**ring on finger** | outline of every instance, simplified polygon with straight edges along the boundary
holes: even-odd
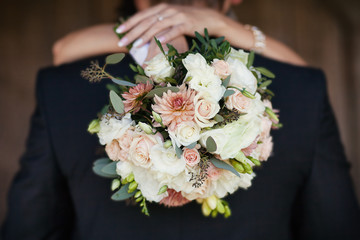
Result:
[[[159,21],[159,22],[163,20],[164,18],[164,17],[158,14],[155,16],[157,17],[157,21]]]

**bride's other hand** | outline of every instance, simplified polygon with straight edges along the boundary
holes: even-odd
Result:
[[[159,33],[167,29],[168,31],[158,37],[159,41],[163,43],[167,43],[177,37],[185,35],[194,36],[195,31],[202,33],[205,27],[206,27],[211,35],[218,36],[222,35],[222,30],[226,25],[225,16],[220,13],[220,12],[210,8],[191,6],[185,6],[165,4],[160,4],[139,12],[117,28],[118,33],[128,32],[118,43],[119,46],[125,46],[133,41],[137,39],[142,39],[142,45],[152,40],[153,36],[159,35]]]

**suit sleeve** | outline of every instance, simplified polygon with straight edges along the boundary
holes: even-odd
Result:
[[[354,193],[353,186],[349,171],[350,166],[346,159],[337,127],[336,121],[327,96],[324,77],[322,75],[321,89],[323,89],[322,100],[320,106],[320,114],[317,143],[315,149],[311,172],[308,178],[301,195],[301,200],[295,204],[294,208],[299,214],[295,221],[294,226],[297,230],[295,239],[302,239],[306,240],[319,239],[335,239],[360,240],[360,215],[359,206]]]
[[[52,239],[69,239],[72,223],[73,210],[66,181],[58,167],[51,143],[51,139],[49,135],[48,126],[43,109],[43,100],[42,96],[43,90],[43,86],[42,81],[47,79],[42,79],[42,74],[40,73],[38,78],[37,87],[37,106],[31,120],[30,132],[27,141],[26,150],[20,161],[20,169],[15,178],[10,189],[8,200],[8,212],[3,226],[2,233],[3,240],[11,240],[20,239],[25,240]]]

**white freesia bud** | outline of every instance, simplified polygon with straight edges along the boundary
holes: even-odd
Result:
[[[152,127],[145,123],[141,122],[138,123],[138,124],[141,129],[146,133],[149,134],[153,134]]]
[[[202,204],[202,212],[204,216],[209,216],[211,212],[211,209],[206,202],[205,200]]]
[[[164,142],[164,148],[168,148],[173,145],[172,144],[171,140],[168,140]]]
[[[152,114],[155,121],[161,124],[162,123],[162,119],[160,115],[154,111],[152,111]]]
[[[146,75],[154,80],[154,82],[158,83],[165,82],[165,78],[167,77],[171,77],[174,73],[175,71],[174,67],[173,67],[162,53],[160,53],[157,55],[149,61],[145,62],[147,65],[144,70],[144,71]]]
[[[211,196],[206,199],[206,202],[208,205],[212,210],[216,209],[217,206],[218,198],[214,195]]]

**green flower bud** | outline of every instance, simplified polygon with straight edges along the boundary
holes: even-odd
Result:
[[[134,174],[132,173],[126,177],[127,182],[130,183],[134,181]]]
[[[202,212],[204,216],[209,216],[211,212],[211,209],[206,202],[205,200],[202,205]]]
[[[275,113],[274,114],[273,110],[268,107],[265,107],[265,111],[268,115],[270,118],[271,119],[272,119],[277,122],[279,122],[279,120]]]
[[[138,198],[135,200],[135,202],[139,202],[143,200],[144,198],[142,196]]]
[[[216,209],[218,198],[214,195],[211,196],[206,199],[207,206],[208,205],[211,209],[212,210]]]
[[[164,147],[167,148],[168,148],[172,146],[172,144],[171,140],[168,140],[164,142]]]
[[[169,186],[165,185],[161,187],[158,193],[158,195],[160,195],[166,192],[168,188],[168,187]]]
[[[99,119],[95,119],[91,121],[88,127],[87,131],[92,134],[97,133],[100,131],[100,121]]]
[[[149,134],[153,134],[152,127],[145,123],[141,122],[138,123],[138,124],[141,129],[146,133]]]
[[[225,205],[224,208],[225,210],[224,217],[227,218],[231,216],[231,211],[228,205]]]
[[[154,111],[152,111],[152,114],[155,121],[161,124],[162,123],[162,119],[160,115]]]
[[[211,212],[211,217],[213,218],[217,217],[218,213],[218,211],[216,209]]]
[[[126,178],[124,179],[122,179],[121,182],[122,185],[126,185],[128,182]]]
[[[134,196],[135,198],[139,198],[141,195],[142,197],[142,195],[141,191],[137,191],[135,195]]]
[[[235,170],[241,173],[244,173],[245,171],[245,170],[242,164],[236,160],[232,159],[230,159],[231,166],[232,165],[235,169]]]
[[[111,186],[111,190],[113,191],[120,187],[121,183],[119,179],[114,179],[112,182]]]
[[[137,189],[138,185],[135,181],[134,181],[130,183],[128,189],[128,193],[131,193]]]
[[[216,209],[219,213],[224,214],[225,213],[225,209],[223,204],[222,204],[221,200],[218,200],[217,203]]]
[[[260,166],[261,165],[260,161],[250,156],[247,156],[248,159],[253,162],[256,166]]]

